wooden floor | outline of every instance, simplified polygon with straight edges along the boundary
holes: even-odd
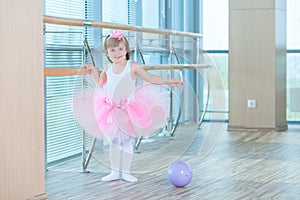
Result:
[[[135,153],[132,169],[132,173],[138,178],[138,183],[132,183],[117,181],[105,183],[100,181],[101,177],[109,173],[108,160],[108,151],[105,147],[103,151],[95,152],[88,167],[89,173],[82,173],[80,157],[63,164],[51,167],[46,174],[46,191],[50,200],[90,200],[107,199],[120,200],[133,199],[137,200],[176,199],[211,199],[229,200],[239,199],[274,199],[293,200],[300,199],[300,125],[290,124],[288,130],[283,132],[253,131],[226,131],[227,124],[213,123],[204,123],[198,132],[195,126],[190,124],[180,127],[173,139],[165,136],[150,138],[155,141],[145,140],[140,147],[140,153]],[[175,187],[168,182],[166,174],[168,166],[178,159],[189,164],[193,171],[193,178],[190,184],[182,188]]]

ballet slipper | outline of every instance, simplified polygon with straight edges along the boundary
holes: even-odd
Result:
[[[109,175],[102,177],[101,181],[106,182],[119,180],[120,178],[119,172],[115,171],[112,171]]]
[[[138,181],[136,177],[132,176],[129,172],[123,172],[122,175],[122,180],[129,182],[137,182]]]

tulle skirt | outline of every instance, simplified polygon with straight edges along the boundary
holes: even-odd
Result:
[[[149,85],[145,85],[136,88],[132,95],[129,97],[123,97],[118,103],[108,96],[106,92],[95,88],[88,88],[74,95],[73,106],[74,118],[87,133],[94,137],[101,138],[106,137],[109,141],[120,140],[125,140],[129,138],[133,138],[139,136],[148,136],[153,133],[158,129],[165,125],[167,117],[168,93],[159,86]]]

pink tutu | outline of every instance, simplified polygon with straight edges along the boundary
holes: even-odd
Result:
[[[94,137],[100,138],[104,136],[111,141],[116,138],[121,137],[118,135],[120,131],[124,134],[130,137],[147,136],[154,132],[165,124],[167,117],[167,103],[168,97],[166,91],[157,91],[157,89],[161,89],[161,86],[145,85],[136,88],[132,96],[130,97],[124,97],[118,102],[116,102],[108,96],[106,92],[92,88],[88,88],[79,93],[74,96],[73,104],[74,116],[75,119],[87,133]]]

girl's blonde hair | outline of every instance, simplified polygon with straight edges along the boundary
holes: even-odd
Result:
[[[120,42],[122,41],[124,44],[127,52],[126,55],[126,60],[129,60],[130,58],[131,53],[130,51],[129,44],[128,40],[124,37],[123,37],[119,40],[116,38],[110,37],[110,35],[109,35],[105,38],[104,45],[104,50],[108,59],[110,63],[113,63],[111,59],[109,58],[108,53],[108,48],[114,47],[118,47]]]

